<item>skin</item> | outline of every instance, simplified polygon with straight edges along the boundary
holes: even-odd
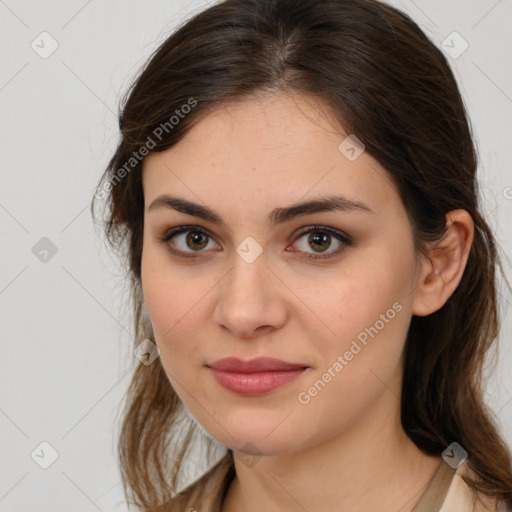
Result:
[[[432,249],[428,258],[417,254],[413,246],[411,224],[389,175],[366,151],[351,162],[337,148],[345,136],[320,101],[307,95],[266,94],[229,104],[206,115],[174,148],[146,156],[143,168],[145,211],[142,268],[143,292],[163,366],[170,381],[191,415],[214,439],[235,451],[236,476],[222,506],[223,512],[354,510],[412,511],[442,459],[422,454],[404,433],[400,423],[400,396],[404,343],[412,315],[427,315],[441,308],[460,282],[473,236],[473,220],[463,209],[447,214],[448,232],[442,243]],[[247,359],[265,355],[310,367],[297,379],[258,397],[239,396],[219,386],[206,364],[229,355]],[[364,202],[373,211],[319,211],[272,227],[266,218],[271,209],[333,194]],[[298,394],[308,390],[349,348],[360,333],[374,324],[397,302],[402,308],[307,404],[299,403]],[[152,201],[163,192],[205,205],[219,213],[227,224],[220,225],[166,208],[147,210]],[[316,224],[336,229],[353,238],[353,245],[344,246],[333,237],[319,247],[295,231]],[[164,244],[158,238],[179,224],[203,227],[211,236],[187,246],[185,233]],[[249,264],[235,250],[250,235],[264,251]],[[310,261],[304,256],[320,253],[322,247],[333,257]],[[174,247],[196,257],[182,259],[168,251],[174,242]],[[253,454],[252,460],[239,456],[243,453]]]

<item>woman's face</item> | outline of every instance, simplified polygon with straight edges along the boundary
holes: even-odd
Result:
[[[280,454],[307,448],[362,425],[382,423],[387,415],[396,416],[401,379],[401,356],[413,309],[414,294],[418,277],[410,223],[397,192],[383,168],[369,154],[354,144],[320,113],[322,105],[305,96],[270,95],[230,104],[204,117],[178,144],[166,151],[145,157],[143,172],[145,208],[142,268],[143,293],[163,366],[174,389],[191,414],[213,438],[229,448],[253,453]],[[247,388],[249,395],[220,385],[209,365],[230,355],[244,360],[267,356],[308,367],[283,384],[266,392]],[[178,211],[167,201],[153,202],[164,194],[193,204],[214,214],[217,220]],[[319,208],[309,213],[289,207],[335,197],[346,199],[337,209]],[[160,239],[177,226],[189,227],[163,243]]]

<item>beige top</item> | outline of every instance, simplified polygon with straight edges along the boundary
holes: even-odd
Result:
[[[501,512],[508,512],[504,506],[499,507],[493,506],[493,500],[480,496],[480,504],[478,501],[473,507],[473,498],[475,494],[462,478],[463,475],[469,473],[469,469],[465,461],[455,470],[443,460],[436,471],[427,488],[414,508],[412,512],[484,512],[492,511]]]
[[[470,472],[465,461],[455,470],[443,460],[433,476],[427,488],[412,511],[414,512],[509,512],[504,505],[494,508],[492,499],[479,495],[480,500],[473,508],[473,499],[474,493],[461,477]],[[185,500],[180,492],[172,501],[177,510],[204,512],[221,512],[221,506],[230,484],[235,475],[234,466],[228,467],[220,465],[220,461],[196,482],[190,486],[197,484],[196,491],[190,500]],[[199,492],[204,489],[204,494]]]

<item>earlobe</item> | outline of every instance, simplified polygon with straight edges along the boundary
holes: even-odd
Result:
[[[414,294],[412,308],[413,314],[417,316],[426,316],[440,309],[446,302],[456,289],[462,278],[468,259],[474,233],[474,223],[468,211],[457,209],[449,212],[446,216],[446,235],[432,247],[428,258],[425,257]]]

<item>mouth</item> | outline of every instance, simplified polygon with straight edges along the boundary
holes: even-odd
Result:
[[[279,359],[268,357],[260,357],[245,361],[235,357],[227,357],[206,365],[212,368],[223,371],[243,373],[252,373],[274,371],[289,371],[309,367],[304,364],[287,362]]]
[[[273,358],[265,358],[261,357],[247,361],[243,361],[237,358],[227,358],[216,361],[206,366],[212,371],[214,377],[219,384],[226,389],[236,394],[250,396],[255,396],[267,393],[295,379],[305,372],[309,367],[302,364],[291,363]]]

